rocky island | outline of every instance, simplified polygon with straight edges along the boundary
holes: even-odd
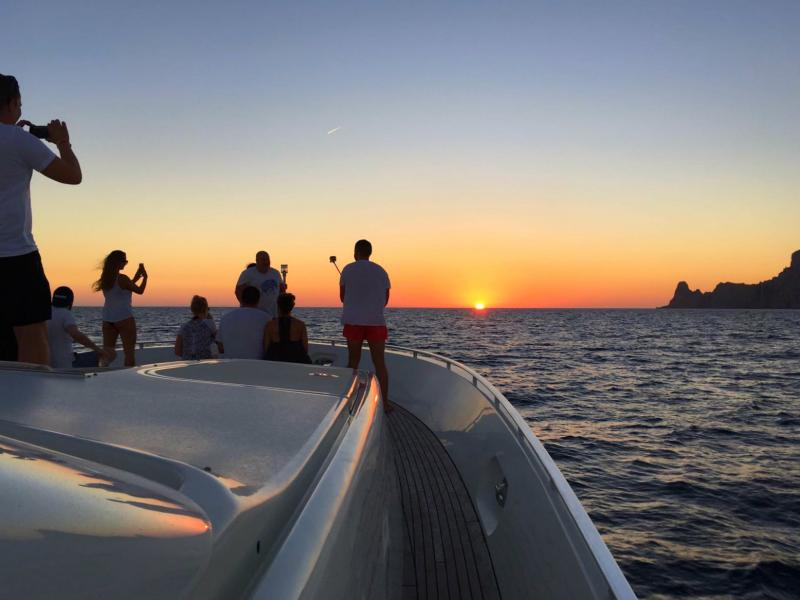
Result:
[[[713,291],[704,293],[699,290],[691,290],[685,281],[679,282],[672,299],[665,308],[743,308],[766,309],[800,309],[800,249],[792,254],[790,265],[774,278],[755,284],[731,283],[727,282],[718,284]]]

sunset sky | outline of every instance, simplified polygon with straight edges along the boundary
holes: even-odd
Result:
[[[139,305],[186,304],[194,293],[206,295],[214,306],[231,305],[237,274],[260,248],[270,251],[274,265],[289,263],[289,285],[302,307],[338,305],[337,275],[327,256],[336,254],[342,267],[352,256],[353,241],[364,236],[374,242],[374,259],[388,269],[393,283],[393,306],[469,306],[480,300],[490,307],[650,307],[667,303],[679,279],[707,291],[718,281],[754,282],[777,275],[800,245],[800,2],[677,1],[653,2],[168,2],[9,2],[3,3],[0,72],[17,76],[22,88],[23,117],[41,124],[54,117],[67,120],[85,181],[74,189],[33,176],[34,231],[51,285],[71,285],[80,305],[102,303],[89,289],[101,257],[114,248],[126,250],[132,266],[145,261],[152,279]]]

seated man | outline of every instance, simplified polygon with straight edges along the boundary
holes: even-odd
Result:
[[[52,299],[52,317],[47,323],[47,330],[50,349],[51,366],[55,368],[71,368],[73,364],[73,352],[72,345],[73,341],[93,350],[99,356],[99,366],[105,366],[113,362],[117,352],[112,348],[100,348],[87,336],[78,329],[71,311],[74,299],[73,291],[69,287],[61,286],[54,291]]]
[[[308,341],[307,330],[304,322],[291,316],[291,312],[295,304],[295,296],[290,293],[281,293],[277,299],[278,317],[270,321],[267,325],[264,340],[267,360],[311,364],[311,360],[308,354]]]
[[[265,327],[270,318],[270,314],[258,309],[260,294],[259,290],[251,286],[242,289],[241,296],[242,306],[227,313],[221,318],[216,339],[221,352],[225,355],[221,358],[262,359],[263,353]]]

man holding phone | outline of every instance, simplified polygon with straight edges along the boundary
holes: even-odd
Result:
[[[0,74],[0,327],[12,327],[17,344],[19,361],[48,365],[50,360],[46,322],[51,318],[50,289],[32,233],[32,216],[30,190],[30,181],[34,170],[57,182],[76,186],[82,179],[82,172],[77,158],[72,150],[66,123],[55,119],[47,125],[47,140],[58,148],[60,157],[55,155],[46,145],[22,127],[32,123],[20,120],[22,103],[19,85],[14,77]]]

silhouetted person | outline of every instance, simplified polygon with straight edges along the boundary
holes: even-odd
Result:
[[[13,327],[0,319],[0,361],[17,361],[17,343]]]
[[[32,217],[30,182],[34,170],[57,182],[68,184],[80,184],[82,177],[80,165],[71,148],[69,133],[65,122],[54,120],[47,125],[46,139],[57,147],[60,157],[56,156],[45,144],[22,127],[31,125],[29,121],[20,120],[22,103],[19,85],[14,77],[0,74],[0,310],[1,320],[13,329],[18,349],[18,361],[47,365],[50,361],[46,322],[51,316],[51,301],[49,284],[43,269],[40,255],[32,234]]]
[[[102,326],[104,347],[115,348],[118,337],[122,340],[124,355],[124,366],[135,366],[135,346],[137,335],[136,324],[132,309],[132,292],[140,295],[144,293],[148,280],[148,273],[141,262],[132,280],[121,272],[128,262],[125,252],[120,250],[114,250],[103,260],[101,276],[93,285],[94,291],[102,291],[105,300],[102,314],[103,322]],[[141,284],[136,283],[141,279]]]
[[[307,330],[304,322],[291,316],[291,312],[295,305],[295,295],[288,293],[281,293],[277,299],[278,317],[268,322],[264,338],[265,344],[265,356],[266,360],[311,364],[311,360],[308,354],[308,341]]]
[[[74,355],[72,347],[73,341],[78,343],[94,351],[98,357],[98,363],[101,367],[112,363],[117,353],[112,347],[101,348],[97,345],[77,327],[72,311],[74,299],[74,294],[70,287],[60,286],[54,291],[52,299],[52,317],[47,323],[51,362],[51,366],[55,368],[72,368]]]
[[[265,328],[270,318],[268,314],[258,308],[260,295],[259,290],[251,286],[246,286],[241,292],[241,300],[242,306],[231,311],[222,316],[217,335],[217,340],[220,350],[224,354],[224,358],[262,359],[263,355]]]
[[[347,366],[356,370],[359,366],[363,341],[367,341],[377,377],[380,383],[385,411],[391,411],[388,396],[389,377],[385,362],[385,345],[388,335],[384,314],[384,307],[388,304],[390,293],[390,282],[387,272],[379,265],[370,261],[372,246],[370,242],[362,239],[355,243],[354,255],[355,261],[345,266],[340,275],[340,298],[343,303],[342,322],[344,326],[343,333],[347,341],[349,359]]]
[[[284,292],[286,288],[279,272],[270,266],[270,255],[264,250],[257,252],[255,266],[248,266],[240,275],[235,288],[235,295],[241,304],[241,293],[248,286],[254,287],[260,291],[259,309],[267,313],[271,319],[277,315],[276,300],[279,293]]]
[[[217,329],[210,315],[208,302],[204,297],[196,295],[191,300],[190,309],[194,317],[184,324],[177,335],[174,350],[175,354],[185,360],[206,359],[212,358],[211,346],[216,337]]]

